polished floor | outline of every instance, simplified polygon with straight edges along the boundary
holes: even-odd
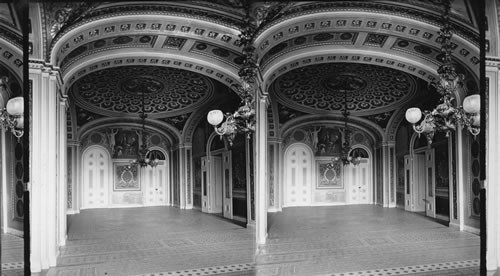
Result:
[[[19,237],[9,234],[5,234],[1,233],[1,271],[2,276],[20,275],[24,275],[24,243],[23,238]]]
[[[399,209],[387,208],[371,205],[347,205],[332,207],[314,207],[286,208],[280,213],[269,214],[269,233],[267,246],[260,248],[257,260],[259,275],[403,275],[407,274],[420,275],[479,275],[480,242],[477,235],[453,230],[426,217]]]
[[[62,248],[57,267],[43,273],[49,275],[228,275],[332,275],[336,276],[359,275],[479,275],[479,237],[469,233],[456,231],[422,216],[397,209],[389,209],[371,205],[289,208],[280,213],[269,214],[269,235],[268,244],[257,249],[254,245],[255,238],[253,229],[247,229],[215,216],[201,213],[195,210],[182,210],[166,207],[83,210],[80,214],[69,217],[69,231],[67,245]]]
[[[58,262],[58,266],[49,270],[45,275],[133,275],[169,271],[230,271],[242,271],[247,270],[254,259],[255,247],[254,243],[255,239],[253,230],[239,226],[217,216],[204,214],[195,210],[181,210],[169,207],[149,207],[143,208],[100,209],[84,210],[78,215],[69,216],[69,231],[67,245],[63,247]]]

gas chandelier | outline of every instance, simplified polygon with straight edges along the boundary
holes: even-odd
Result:
[[[255,95],[258,88],[257,78],[260,71],[255,52],[255,47],[252,46],[254,36],[257,29],[251,25],[248,13],[244,21],[245,25],[239,36],[241,44],[243,47],[243,64],[239,72],[240,84],[236,86],[237,93],[242,100],[239,108],[233,113],[228,112],[225,114],[220,110],[211,110],[207,115],[207,121],[213,126],[216,133],[221,137],[226,136],[231,147],[237,133],[245,133],[247,138],[250,139],[251,135],[255,130]]]
[[[348,112],[347,107],[347,93],[345,89],[344,92],[344,111],[343,109],[342,114],[344,117],[344,128],[343,132],[344,140],[342,144],[341,153],[340,158],[344,166],[348,165],[351,163],[356,166],[360,163],[361,159],[362,158],[358,156],[356,157],[351,156],[352,148],[350,144],[350,139],[351,135],[350,131],[348,127],[348,117],[350,113]]]
[[[129,166],[135,166],[139,165],[141,167],[147,167],[148,165],[153,168],[157,166],[159,162],[159,156],[155,152],[148,149],[147,145],[147,141],[145,133],[145,122],[147,115],[145,112],[145,92],[142,92],[142,111],[140,115],[142,122],[142,127],[140,133],[141,144],[140,148],[138,152],[138,158],[131,161]]]
[[[428,143],[431,144],[436,131],[446,132],[447,138],[449,133],[456,130],[457,125],[462,125],[474,136],[478,135],[480,131],[480,96],[476,94],[466,97],[463,102],[463,106],[456,107],[455,93],[459,90],[465,90],[464,82],[464,75],[456,72],[456,67],[452,60],[452,47],[451,43],[452,31],[450,20],[450,1],[444,1],[445,8],[442,16],[443,24],[438,36],[441,40],[441,51],[444,57],[443,62],[436,70],[440,78],[430,84],[441,96],[440,103],[431,111],[423,111],[424,119],[418,124],[422,117],[422,111],[417,107],[408,108],[405,115],[407,121],[413,124],[413,130],[419,134],[423,133],[426,136]]]
[[[24,107],[24,100],[22,96],[16,97],[9,100],[5,108],[0,108],[0,126],[6,130],[9,129],[15,137],[20,138],[23,136],[24,118],[23,119]],[[8,77],[2,76],[0,79],[0,89],[4,89],[7,91],[6,95],[11,95],[8,91]]]

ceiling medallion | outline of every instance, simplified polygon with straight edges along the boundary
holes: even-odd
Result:
[[[159,93],[164,91],[165,87],[162,81],[149,76],[139,76],[135,77],[129,78],[123,80],[119,85],[124,92],[138,96],[142,96],[143,93],[149,95]],[[138,92],[138,90],[140,87],[142,91]]]
[[[321,82],[322,86],[326,89],[330,91],[338,92],[342,91],[343,92],[354,92],[359,91],[367,87],[367,81],[360,77],[353,74],[342,73],[338,74],[325,77]]]

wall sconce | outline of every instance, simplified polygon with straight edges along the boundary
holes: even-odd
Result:
[[[450,12],[451,6],[450,1],[444,1],[444,10],[442,15],[443,23],[438,36],[441,40],[441,50],[443,57],[443,63],[438,67],[437,71],[439,78],[431,84],[441,96],[440,103],[431,111],[423,111],[423,120],[418,124],[422,117],[422,111],[417,107],[408,108],[405,115],[406,120],[412,124],[415,132],[419,134],[424,133],[429,144],[431,144],[436,131],[445,132],[447,137],[451,131],[455,131],[457,125],[462,125],[474,136],[478,135],[480,131],[480,96],[476,94],[466,97],[463,102],[463,106],[456,107],[455,92],[460,89],[465,90],[464,81],[464,75],[457,72],[456,67],[452,60],[452,47],[451,43],[452,31],[452,27],[450,21]]]
[[[212,110],[208,112],[207,117],[207,121],[213,126],[216,133],[221,136],[226,136],[231,146],[233,145],[234,138],[238,132],[247,134],[247,138],[249,139],[251,135],[255,130],[255,110],[253,107],[253,98],[245,98],[243,102],[245,103],[237,109],[233,114],[229,113],[224,114],[221,110]],[[224,117],[225,121],[223,123]]]
[[[0,123],[3,128],[7,130],[8,128],[13,134],[13,135],[19,139],[23,136],[24,120],[23,114],[24,112],[24,99],[21,95],[20,97],[16,97],[11,99],[7,102],[6,108],[0,109]]]

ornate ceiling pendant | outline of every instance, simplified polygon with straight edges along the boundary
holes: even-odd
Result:
[[[155,151],[151,151],[147,146],[147,141],[145,133],[145,122],[147,115],[145,112],[145,93],[143,90],[142,95],[142,111],[140,117],[142,122],[142,126],[140,134],[142,140],[140,148],[138,152],[138,157],[130,162],[129,168],[133,166],[147,167],[148,165],[153,168],[157,166],[159,162],[159,156],[154,155]]]

